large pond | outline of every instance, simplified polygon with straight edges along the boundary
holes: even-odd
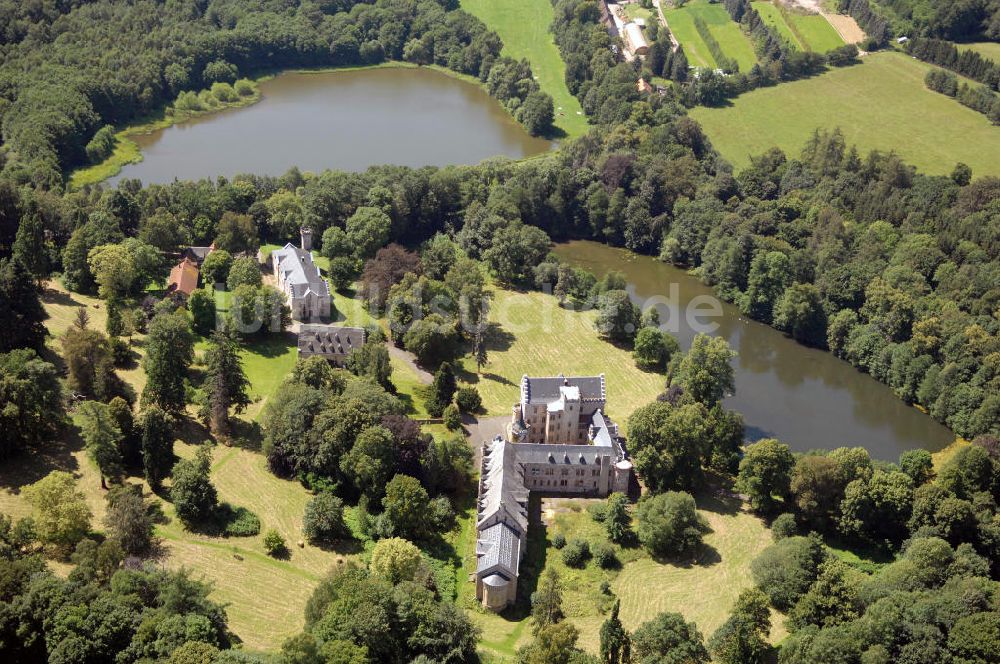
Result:
[[[711,289],[683,271],[653,259],[592,242],[573,242],[557,246],[555,253],[573,265],[589,269],[599,276],[613,269],[625,273],[632,299],[640,304],[656,304],[663,325],[670,327],[684,349],[689,346],[699,325],[716,323],[715,334],[726,338],[739,356],[734,360],[736,393],[724,401],[726,406],[744,414],[748,438],[777,437],[797,451],[858,445],[866,447],[876,459],[896,460],[901,452],[915,448],[938,450],[954,440],[954,434],[928,416],[902,402],[887,387],[825,351],[804,347],[768,326],[744,318],[736,307],[722,302],[720,317],[687,315],[691,305],[715,297]]]
[[[202,116],[159,131],[133,137],[144,155],[143,161],[126,166],[109,183],[113,185],[124,178],[138,178],[145,183],[166,183],[178,179],[197,179],[246,173],[280,175],[293,166],[310,171],[329,169],[360,171],[372,165],[389,164],[410,166],[470,164],[498,155],[520,158],[549,150],[551,142],[530,136],[499,104],[478,86],[430,69],[383,68],[312,73],[285,73],[261,84],[262,99],[254,105]]]

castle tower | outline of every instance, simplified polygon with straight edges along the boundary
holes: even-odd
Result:
[[[312,241],[313,233],[311,228],[303,226],[300,230],[301,242],[301,249],[308,252],[312,250]]]

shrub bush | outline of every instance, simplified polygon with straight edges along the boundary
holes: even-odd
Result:
[[[575,539],[568,542],[562,551],[562,557],[565,564],[570,567],[579,568],[583,567],[590,556],[590,551],[588,543],[583,540]]]
[[[323,491],[316,496],[307,504],[303,518],[303,532],[309,542],[314,544],[349,538],[351,534],[344,521],[343,514],[343,504],[340,498],[329,492]]]
[[[211,92],[214,97],[221,102],[230,103],[237,101],[239,97],[235,90],[230,84],[222,82],[217,82],[212,85]]]
[[[607,504],[603,502],[588,505],[587,510],[591,517],[595,522],[602,523],[605,521],[607,514]]]
[[[787,513],[783,513],[774,519],[771,526],[773,540],[778,541],[796,535],[798,530],[794,515]]]
[[[113,336],[109,338],[109,345],[111,352],[114,365],[119,368],[127,366],[130,362],[131,358],[131,349],[127,341],[120,337]]]
[[[234,85],[234,89],[237,94],[242,97],[252,96],[255,91],[255,84],[251,81],[247,79],[238,79]]]
[[[267,554],[273,557],[277,557],[283,555],[287,550],[285,541],[281,534],[276,529],[270,529],[265,536],[263,542]]]
[[[617,555],[613,547],[607,543],[601,542],[591,547],[591,551],[594,561],[601,569],[612,569],[618,566],[619,562]]]
[[[255,536],[260,532],[261,524],[257,515],[245,507],[233,507],[227,504],[222,504],[219,509],[221,519],[224,523],[223,527],[224,535],[232,537],[244,537]]]
[[[455,401],[459,410],[464,413],[474,413],[480,410],[482,403],[481,397],[477,389],[473,387],[463,387],[458,390],[455,396]]]
[[[566,539],[564,534],[560,533],[556,533],[552,538],[552,545],[557,549],[562,549],[566,544]]]
[[[442,416],[445,427],[450,431],[455,431],[461,428],[461,417],[458,408],[455,404],[449,404],[444,410]]]

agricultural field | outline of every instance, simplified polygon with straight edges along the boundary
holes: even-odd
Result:
[[[618,569],[602,570],[591,560],[583,569],[570,568],[563,562],[560,551],[553,546],[553,538],[558,532],[569,539],[584,539],[591,545],[608,541],[603,526],[592,518],[588,510],[604,501],[580,499],[545,499],[539,507],[537,498],[531,499],[534,511],[541,510],[541,524],[530,528],[527,554],[521,568],[528,570],[522,582],[531,583],[544,568],[553,566],[559,573],[564,586],[563,606],[568,618],[580,631],[579,646],[596,655],[599,648],[599,630],[613,599],[601,591],[601,583],[606,581],[621,604],[621,620],[630,632],[662,611],[677,612],[696,624],[706,638],[724,622],[738,593],[752,586],[749,570],[750,561],[772,541],[767,529],[759,518],[709,494],[696,496],[702,514],[708,521],[713,532],[705,535],[705,548],[694,560],[676,563],[654,561],[642,548],[612,545],[621,564]],[[501,616],[476,609],[474,585],[467,583],[459,587],[459,602],[473,612],[473,618],[483,631],[481,645],[488,653],[511,658],[516,648],[530,641],[531,629],[526,607],[517,606]],[[786,636],[782,616],[773,611],[771,641],[776,643]],[[466,555],[465,568],[471,572],[474,568],[474,556]]]
[[[491,29],[498,33],[504,45],[503,53],[515,58],[527,58],[542,90],[551,95],[555,105],[555,126],[570,138],[588,132],[588,122],[577,99],[570,94],[565,82],[565,65],[549,31],[553,18],[553,9],[549,0],[506,0],[500,3],[493,0],[460,0],[461,8],[479,18]]]
[[[989,59],[996,63],[1000,64],[1000,43],[992,42],[980,42],[982,43],[957,44],[959,51],[963,51],[970,50],[978,53],[985,58]]]
[[[895,151],[922,172],[933,174],[948,174],[957,162],[967,163],[976,175],[1000,175],[1000,134],[986,117],[941,94],[928,90],[924,84],[924,76],[931,66],[899,53],[887,52],[868,55],[860,65],[831,71],[810,79],[791,82],[746,93],[724,108],[695,108],[689,112],[703,127],[717,149],[739,169],[748,165],[750,157],[777,145],[791,155],[796,155],[815,130],[841,128],[849,144],[855,144],[863,153],[872,150]]]
[[[801,38],[809,50],[819,53],[824,53],[844,45],[844,41],[825,17],[819,14],[790,11],[787,15],[793,29]]]
[[[770,0],[764,0],[751,3],[753,7],[767,24],[777,30],[780,36],[785,39],[799,50],[823,53],[842,46],[844,42],[836,30],[824,16],[797,10],[783,10]]]
[[[705,0],[692,0],[681,8],[665,10],[664,14],[671,31],[683,47],[690,64],[701,67],[716,68],[718,64],[695,26],[694,18],[699,15],[706,23],[711,34],[718,42],[724,54],[738,63],[741,71],[749,71],[756,62],[753,46],[738,24],[734,22],[721,4],[710,4]]]
[[[769,0],[759,0],[752,3],[752,7],[756,10],[766,24],[776,30],[781,38],[785,39],[796,48],[800,50],[806,50],[805,46],[789,25],[785,20],[777,6]]]
[[[478,388],[483,400],[483,407],[488,415],[509,415],[511,406],[518,400],[520,379],[525,374],[540,376],[605,374],[607,379],[609,413],[621,426],[634,409],[651,401],[663,390],[665,378],[659,374],[643,372],[636,367],[629,350],[615,346],[599,338],[593,325],[597,312],[580,313],[560,308],[555,297],[537,292],[518,293],[504,290],[495,290],[489,320],[502,324],[487,337],[488,364],[484,366],[481,374],[477,375],[475,362],[469,357],[463,358],[460,379]]]

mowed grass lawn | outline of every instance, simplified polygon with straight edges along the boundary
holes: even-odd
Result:
[[[544,528],[533,528],[531,534],[545,541],[530,542],[523,566],[533,569],[555,568],[563,583],[563,607],[568,619],[580,630],[579,646],[596,655],[599,649],[599,631],[613,599],[601,592],[601,582],[608,582],[613,593],[621,602],[621,619],[626,629],[632,631],[661,612],[676,612],[695,623],[706,639],[725,621],[738,594],[753,585],[748,564],[773,541],[767,528],[759,518],[732,505],[726,505],[710,496],[699,496],[698,503],[712,530],[705,537],[706,548],[692,560],[668,562],[654,560],[641,548],[612,545],[621,564],[620,569],[602,570],[591,559],[583,569],[570,568],[563,562],[560,551],[551,544],[554,535],[561,532],[568,540],[581,539],[592,545],[608,541],[603,526],[593,520],[586,508],[604,501],[577,499],[546,500],[542,505]],[[484,632],[480,644],[486,651],[507,657],[531,639],[530,617],[516,613],[497,616],[474,608],[474,586],[469,582],[459,592],[463,606],[472,607],[473,619]],[[772,611],[771,642],[776,643],[786,636],[782,615]]]
[[[682,8],[666,10],[664,14],[670,29],[683,46],[690,63],[696,66],[714,68],[718,65],[695,26],[694,17],[699,16],[707,23],[710,32],[718,42],[723,52],[739,64],[740,71],[748,72],[756,62],[753,46],[738,24],[733,21],[723,6],[719,4],[710,4],[705,0],[692,0]]]
[[[494,294],[489,321],[500,324],[487,338],[488,362],[477,377],[475,362],[468,355],[462,359],[462,379],[478,388],[488,415],[509,415],[511,407],[519,398],[519,386],[522,375],[540,376],[605,374],[607,382],[609,415],[622,426],[632,410],[653,400],[664,389],[664,375],[643,372],[636,367],[629,350],[621,348],[599,338],[594,327],[595,311],[583,313],[560,308],[555,297],[536,292],[521,293],[497,289]]]
[[[769,0],[760,0],[751,4],[766,23],[776,29],[780,36],[788,41],[799,50],[823,53],[844,45],[844,41],[826,18],[819,14],[814,14],[798,11],[789,11],[783,14],[776,4]]]
[[[797,155],[814,130],[840,127],[849,143],[855,144],[863,153],[873,149],[894,151],[927,174],[949,174],[957,161],[972,167],[975,176],[1000,175],[1000,133],[986,117],[941,94],[925,89],[924,77],[930,66],[903,54],[887,52],[868,55],[859,65],[830,71],[816,77],[756,90],[740,96],[728,107],[691,109],[690,116],[700,122],[716,148],[739,169],[748,166],[750,157],[777,145],[790,155]]]
[[[588,131],[588,124],[578,100],[570,94],[565,82],[565,66],[549,30],[553,17],[553,9],[549,0],[460,0],[461,8],[479,18],[492,30],[498,33],[504,45],[503,53],[517,59],[523,58],[528,60],[542,90],[552,96],[555,106],[555,125],[569,137],[581,135]]]

